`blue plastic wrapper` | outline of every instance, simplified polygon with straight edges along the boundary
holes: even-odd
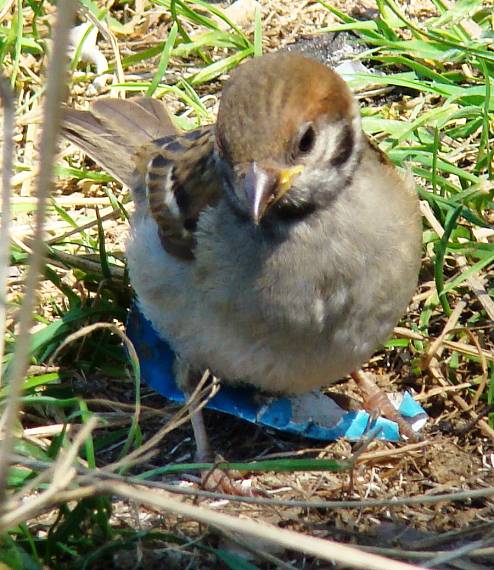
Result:
[[[207,408],[230,414],[256,424],[309,438],[326,441],[332,441],[342,437],[352,441],[361,440],[371,429],[377,439],[392,441],[400,441],[400,436],[397,424],[382,417],[372,420],[369,414],[363,410],[355,412],[344,411],[330,398],[319,392],[312,392],[296,397],[269,397],[261,394],[250,386],[222,384],[220,391],[207,403]],[[127,334],[134,345],[139,358],[142,378],[156,392],[170,400],[178,402],[186,402],[185,394],[177,387],[173,373],[174,354],[167,342],[160,338],[148,321],[134,304],[130,312],[127,324]],[[403,393],[396,408],[417,432],[425,423],[427,416],[423,409],[408,393]]]

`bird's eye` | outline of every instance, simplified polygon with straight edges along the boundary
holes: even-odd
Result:
[[[313,149],[315,142],[316,134],[313,125],[308,125],[303,130],[298,142],[298,153],[305,154],[309,152]]]

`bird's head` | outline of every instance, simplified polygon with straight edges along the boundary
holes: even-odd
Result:
[[[348,87],[339,75],[321,63],[294,53],[274,53],[249,61],[238,68],[224,87],[220,104],[216,129],[216,148],[225,191],[231,205],[239,214],[250,219],[256,224],[277,220],[299,219],[330,203],[349,183],[361,157],[362,137],[359,108]]]

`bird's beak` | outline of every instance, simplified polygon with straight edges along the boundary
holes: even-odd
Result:
[[[249,166],[244,181],[244,188],[251,215],[254,223],[258,224],[268,209],[280,200],[292,186],[293,179],[302,172],[303,166],[299,165],[283,169],[270,168],[261,166],[253,161]]]

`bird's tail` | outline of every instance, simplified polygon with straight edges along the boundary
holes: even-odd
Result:
[[[132,187],[135,182],[135,159],[137,151],[145,144],[159,138],[175,134],[176,131],[163,103],[149,97],[140,97],[129,100],[110,98],[103,98],[95,101],[89,111],[65,109],[62,133],[66,138],[86,153],[100,166],[126,186]]]

